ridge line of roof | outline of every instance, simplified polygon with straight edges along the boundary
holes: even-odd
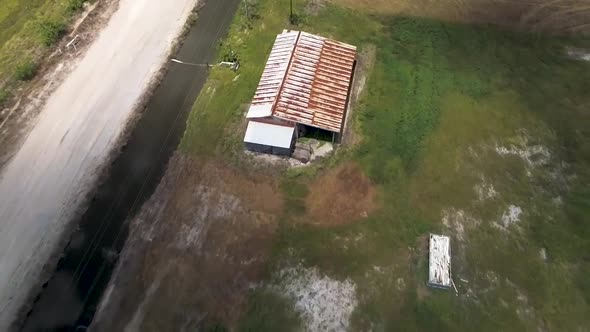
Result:
[[[301,36],[301,31],[296,31],[297,33],[297,37],[294,42],[293,46],[286,69],[281,80],[275,99],[271,107],[271,116],[274,116],[277,104],[281,94],[288,74],[292,65],[292,61],[294,57],[296,48],[297,48],[300,36]],[[287,32],[291,32],[291,30],[287,30]],[[277,39],[279,35],[278,34]]]
[[[357,47],[337,40],[303,31],[285,29],[277,36],[252,102],[260,101],[267,111],[264,117],[271,117],[290,122],[294,121],[331,131],[340,132],[347,106],[347,100],[350,87]],[[269,67],[269,61],[277,61],[281,58],[283,65],[278,62]],[[262,83],[265,76],[270,81]],[[272,94],[274,85],[276,93]],[[263,118],[261,113],[260,116],[253,118]],[[283,73],[280,67],[285,68]],[[340,119],[331,119],[336,116]]]

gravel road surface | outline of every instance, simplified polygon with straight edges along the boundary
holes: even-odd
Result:
[[[145,0],[120,0],[118,9],[74,70],[48,100],[35,126],[20,149],[0,173],[0,331],[8,331],[30,288],[38,282],[43,267],[57,247],[85,193],[92,185],[134,110],[142,94],[169,54],[173,41],[181,32],[185,22],[196,4],[196,0],[149,1]]]

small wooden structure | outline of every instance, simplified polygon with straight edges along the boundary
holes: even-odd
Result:
[[[451,258],[450,237],[442,235],[430,234],[429,249],[429,275],[428,284],[433,287],[442,288],[450,288],[453,284],[451,274]]]

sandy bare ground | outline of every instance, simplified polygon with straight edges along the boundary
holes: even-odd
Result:
[[[278,216],[283,207],[283,202],[276,179],[263,170],[248,172],[229,166],[221,160],[203,162],[177,152],[170,160],[164,176],[154,193],[131,222],[129,237],[119,259],[118,264],[91,327],[90,331],[193,331],[206,330],[211,323],[221,322],[231,330],[242,312],[250,287],[261,279],[263,268],[269,258],[277,226]]]
[[[0,331],[7,331],[19,308],[23,303],[30,287],[36,283],[44,265],[55,250],[73,214],[82,201],[85,193],[96,179],[137,104],[142,93],[168,56],[173,42],[181,32],[184,24],[197,0],[150,1],[146,0],[121,0],[117,11],[76,67],[47,101],[36,125],[12,159],[0,173]]]

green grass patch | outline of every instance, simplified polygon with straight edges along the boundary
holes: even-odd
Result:
[[[70,0],[67,2],[67,6],[66,9],[69,13],[73,13],[83,8],[84,4],[89,0]]]
[[[21,81],[26,81],[30,80],[36,75],[38,68],[38,64],[36,64],[33,60],[29,59],[27,59],[16,66],[14,74],[15,79]]]
[[[53,51],[47,47],[56,43],[63,33],[73,14],[80,9],[85,1],[79,0],[54,1],[49,0],[3,0],[0,6],[0,89],[13,90],[18,83],[14,79],[14,68],[25,59],[31,59],[35,62],[41,62],[43,58]]]
[[[351,278],[358,286],[359,304],[352,320],[355,330],[449,330],[517,331],[542,329],[575,330],[588,325],[589,302],[588,269],[590,197],[585,184],[590,183],[590,119],[586,110],[590,102],[590,65],[564,57],[563,47],[580,41],[501,31],[490,27],[460,25],[406,17],[378,17],[329,5],[314,16],[303,17],[298,28],[360,46],[370,44],[377,46],[376,62],[367,80],[364,96],[353,114],[363,135],[362,145],[308,169],[288,171],[281,182],[286,201],[270,270],[295,259],[336,279]],[[243,63],[238,76],[225,69],[214,69],[190,116],[180,150],[198,157],[213,155],[227,157],[241,151],[243,115],[255,89],[276,34],[288,26],[288,8],[271,0],[258,1],[256,21],[237,16],[222,50],[231,46]],[[309,184],[326,169],[351,159],[359,162],[378,188],[380,208],[361,222],[329,228],[320,228],[291,222],[307,217],[305,205]],[[427,263],[424,238],[430,232],[450,234],[453,239],[453,268],[456,276],[470,281],[458,284],[460,297],[448,291],[428,290],[425,285]],[[254,293],[243,326],[260,330],[274,330],[272,311],[258,310],[266,302],[272,308],[277,299]],[[502,218],[511,204],[524,210],[517,224],[502,228]],[[494,196],[478,197],[478,188],[493,186]],[[533,152],[537,149],[549,151],[548,159]],[[513,151],[504,155],[497,152],[501,147]],[[541,259],[541,249],[545,249],[547,260]],[[443,216],[447,217],[450,227],[443,225]],[[453,225],[458,217],[463,229]]]
[[[285,194],[286,204],[286,208],[285,213],[291,215],[295,216],[299,216],[304,215],[306,210],[305,203],[305,199],[308,193],[308,189],[306,184],[299,181],[295,178],[286,178],[281,184],[281,188]]]
[[[243,319],[240,323],[239,331],[249,332],[268,331],[300,331],[300,319],[293,309],[293,305],[291,301],[278,295],[271,291],[257,289],[252,292],[250,299],[249,311],[244,315]]]
[[[46,18],[42,18],[37,24],[38,36],[42,44],[48,47],[54,44],[61,36],[65,30],[65,26],[64,23]]]

